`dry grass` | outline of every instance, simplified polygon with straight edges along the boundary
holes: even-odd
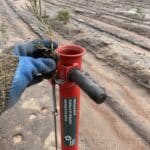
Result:
[[[2,37],[3,42],[6,44],[8,39],[7,32],[7,28],[8,28],[4,21],[3,20],[1,24],[0,22],[0,33]]]

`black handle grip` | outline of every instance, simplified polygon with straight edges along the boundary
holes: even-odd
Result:
[[[68,76],[70,81],[72,81],[76,83],[86,94],[90,97],[98,104],[103,103],[107,97],[106,93],[104,89],[105,88],[100,87],[89,78],[89,76],[87,76],[81,72],[81,71],[77,69],[72,69],[74,70],[71,70]]]

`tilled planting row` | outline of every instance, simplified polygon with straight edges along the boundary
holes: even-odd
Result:
[[[123,30],[114,26],[109,25],[91,18],[83,16],[84,15],[75,15],[73,14],[72,16],[74,20],[78,22],[81,27],[83,23],[84,24],[90,28],[92,28],[99,31],[96,35],[98,37],[94,38],[92,37],[95,37],[91,35],[90,38],[86,38],[90,35],[86,34],[77,36],[77,41],[75,41],[75,42],[88,48],[88,50],[92,51],[98,51],[100,52],[96,53],[96,57],[106,62],[110,65],[116,68],[127,75],[134,80],[139,84],[147,88],[150,88],[150,71],[149,73],[150,65],[150,54],[145,51],[146,48],[149,52],[150,48],[150,44],[149,46],[150,41],[149,39],[135,34],[127,30]],[[101,32],[105,32],[113,36],[118,38],[129,42],[145,49],[138,49],[140,48],[132,46],[128,47],[128,43],[123,44],[123,46],[120,46],[120,42],[116,43],[112,36],[112,40],[111,43],[114,43],[112,44],[108,44],[110,43],[104,40],[102,41],[106,43],[106,45],[107,49],[103,47],[99,46],[102,38],[99,36]],[[58,11],[57,4],[55,6],[51,5],[48,6],[48,7],[50,11],[50,7],[53,11]],[[84,26],[82,30],[83,32],[85,27]],[[97,45],[94,48],[93,45]]]
[[[115,10],[106,8],[107,7],[102,7],[103,5],[102,6],[94,3],[93,5],[84,5],[84,3],[72,1],[64,1],[58,0],[54,2],[55,1],[51,1],[45,0],[45,2],[54,4],[55,5],[62,6],[62,4],[65,8],[66,6],[72,9],[76,12],[92,18],[94,18],[100,21],[105,22],[112,25],[117,26],[136,33],[140,35],[145,35],[143,36],[149,37],[150,29],[150,22],[148,21],[150,18],[148,19],[146,16],[145,18],[141,18],[140,14],[136,13],[136,8],[131,14],[130,11],[127,11],[120,9]],[[147,16],[147,14],[145,15]]]

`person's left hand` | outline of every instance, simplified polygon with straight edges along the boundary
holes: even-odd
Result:
[[[46,48],[55,50],[56,48],[57,50],[58,44],[55,42],[50,40],[44,39],[41,40],[37,39],[38,40],[34,40],[30,42],[16,44],[13,49],[13,54],[17,56],[26,56],[35,58],[40,57],[45,57],[45,56],[41,54],[41,49],[39,48],[37,47],[40,46],[40,45],[45,47]]]
[[[38,83],[43,80],[43,79],[42,75],[47,74],[51,74],[56,68],[56,64],[54,59],[50,58],[44,58],[44,56],[40,56],[38,52],[39,50],[36,45],[38,44],[42,44],[43,46],[50,49],[52,44],[54,49],[58,48],[57,47],[57,43],[47,40],[34,40],[34,41],[21,44],[17,45],[13,48],[13,54],[19,57],[19,62],[17,66],[15,74],[13,80],[12,84],[9,91],[9,98],[6,102],[5,106],[8,108],[17,102],[25,89],[29,86],[34,84]]]

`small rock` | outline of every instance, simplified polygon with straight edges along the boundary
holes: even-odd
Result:
[[[29,117],[30,120],[32,120],[36,118],[38,116],[35,114],[31,114]]]
[[[22,129],[21,125],[17,125],[19,126],[16,126],[16,130],[19,131]]]
[[[22,142],[23,140],[23,135],[21,134],[16,134],[13,138],[13,142],[14,144],[18,144]]]
[[[44,107],[42,108],[41,109],[42,113],[46,114],[48,112],[48,108]]]

